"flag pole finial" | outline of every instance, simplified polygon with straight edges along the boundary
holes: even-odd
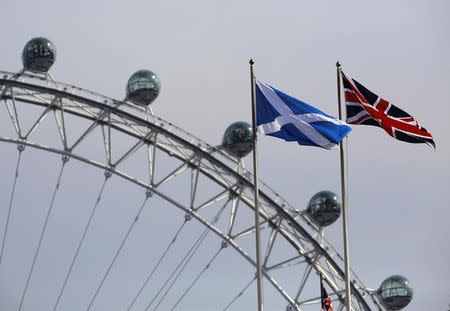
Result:
[[[342,68],[341,67],[341,64],[338,60],[336,63],[337,70],[338,69]]]
[[[254,64],[255,63],[253,58],[252,57],[249,61],[249,63],[252,67]]]

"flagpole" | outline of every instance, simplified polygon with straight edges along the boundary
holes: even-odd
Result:
[[[253,68],[254,60],[251,58],[249,62],[250,66],[251,92],[252,110],[252,124],[253,146],[253,163],[254,195],[255,236],[256,252],[256,268],[257,290],[258,307],[258,311],[263,311],[263,291],[262,276],[260,240],[260,225],[259,194],[258,179],[257,172],[258,174],[257,157],[257,133],[255,89],[255,80]]]
[[[342,208],[343,230],[344,252],[345,274],[345,301],[346,309],[349,311],[351,310],[351,300],[350,275],[349,255],[348,242],[348,231],[347,208],[346,181],[345,175],[346,171],[345,169],[344,144],[344,139],[340,143],[340,162],[341,184]],[[342,112],[341,95],[341,65],[338,60],[336,64],[337,74],[337,83],[338,101],[338,105],[339,119],[343,120]]]

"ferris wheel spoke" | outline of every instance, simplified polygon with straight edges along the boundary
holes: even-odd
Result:
[[[65,154],[62,158],[62,164],[59,173],[57,181],[52,197],[50,205],[48,209],[42,230],[40,236],[37,247],[35,252],[30,270],[28,274],[26,284],[22,294],[18,310],[22,310],[23,303],[28,289],[29,283],[31,279],[37,259],[40,249],[48,224],[49,217],[53,208],[57,192],[60,188],[60,185],[62,177],[66,164],[69,159]]]
[[[218,251],[214,254],[205,267],[200,271],[196,277],[186,289],[176,302],[172,307],[170,311],[176,310],[175,309],[183,299],[189,292],[199,280],[200,278],[210,267],[221,251],[229,245],[226,242],[221,244],[221,246]]]
[[[132,223],[128,229],[127,232],[123,238],[120,245],[115,254],[102,279],[97,288],[93,296],[90,301],[88,306],[86,310],[89,311],[93,305],[93,304],[101,289],[111,270],[114,265],[126,242],[129,236],[137,222],[144,207],[145,207],[146,203],[151,196],[152,196],[152,192],[148,191],[147,190],[145,198],[142,203]]]
[[[7,216],[4,231],[1,248],[0,255],[0,265],[1,265],[4,253],[7,236],[8,229],[10,217],[14,200],[17,180],[19,176],[19,169],[21,160],[21,156],[24,149],[24,145],[18,145],[18,154],[16,166],[14,175],[14,179],[10,197]]]
[[[56,301],[52,310],[55,311],[57,308],[63,295],[65,289],[72,272],[74,266],[78,257],[81,248],[85,239],[95,212],[100,202],[107,182],[111,176],[111,172],[105,170],[105,178],[102,184],[101,188],[94,205],[92,209],[87,222],[85,226],[80,240],[75,253],[73,257],[67,273],[66,274],[64,281],[59,293]]]
[[[129,311],[133,306],[141,294],[144,289],[148,284],[151,279],[161,263],[171,248],[177,240],[178,236],[184,227],[186,223],[191,219],[187,217],[186,216],[182,224],[175,234],[171,241],[162,254],[158,260],[149,274],[140,288],[127,309]]]
[[[145,311],[147,311],[155,301],[156,299],[161,293],[171,280],[173,281],[169,285],[164,293],[158,302],[154,310],[158,307],[167,295],[176,282],[180,276],[207,236],[210,231],[210,227],[206,227],[201,234],[176,267],[171,274],[145,307]],[[210,224],[213,225],[219,220],[222,213],[226,207],[229,202],[229,199],[215,215]]]
[[[242,296],[251,285],[256,279],[256,275],[252,280],[245,285],[241,291],[232,298],[230,302],[226,305],[222,311],[226,311],[227,310]]]
[[[193,245],[188,251],[164,283],[159,289],[158,291],[147,304],[144,311],[147,311],[167,285],[172,279],[176,274],[178,270],[182,271],[192,257],[203,241],[206,237],[209,228],[205,228],[198,239],[195,241]],[[161,299],[163,299],[175,282],[177,278],[181,273],[180,272],[177,276],[169,286],[165,293]]]

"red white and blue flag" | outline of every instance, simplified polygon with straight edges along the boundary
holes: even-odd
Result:
[[[366,88],[354,79],[350,77],[342,72],[343,83],[345,92],[345,96],[347,115],[347,123],[352,124],[371,125],[381,127],[391,136],[399,140],[411,143],[425,143],[431,147],[436,148],[432,135],[426,129],[422,127],[414,117],[375,94]]]
[[[331,299],[328,295],[327,291],[326,290],[323,285],[322,279],[320,280],[321,290],[321,311],[334,311]]]

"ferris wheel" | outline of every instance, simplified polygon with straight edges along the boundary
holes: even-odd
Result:
[[[149,105],[157,98],[161,86],[157,75],[148,70],[139,70],[128,79],[125,100],[117,100],[55,80],[49,71],[56,58],[56,47],[46,38],[34,38],[26,44],[21,57],[25,68],[17,73],[0,72],[0,143],[2,188],[0,217],[1,221],[0,288],[0,309],[5,310],[238,310],[255,307],[255,272],[256,260],[254,244],[254,191],[252,174],[245,169],[242,158],[252,151],[251,126],[243,122],[232,123],[225,131],[223,141],[219,146],[212,146],[154,114]],[[293,207],[262,181],[260,187],[260,221],[265,304],[269,310],[321,310],[319,280],[323,280],[336,311],[345,309],[344,260],[323,235],[323,227],[333,224],[340,214],[340,201],[334,193],[324,190],[313,196],[306,210]],[[392,275],[376,290],[366,287],[356,274],[350,272],[352,310],[400,310],[411,301],[413,292],[406,278]]]

